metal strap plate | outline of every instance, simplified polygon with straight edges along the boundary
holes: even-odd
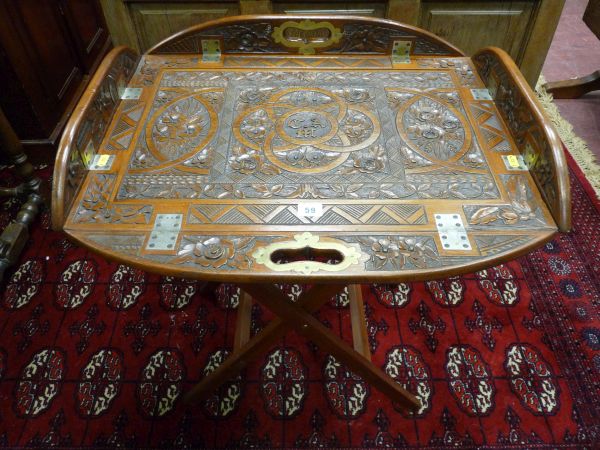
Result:
[[[202,62],[206,63],[209,62],[219,62],[221,58],[221,48],[219,39],[201,39],[202,51]]]
[[[88,170],[110,170],[115,159],[115,155],[101,154],[95,154]]]
[[[526,171],[529,169],[525,163],[522,155],[502,155],[503,160],[507,169],[507,170],[520,171]]]
[[[461,216],[458,214],[435,214],[436,225],[439,235],[444,250],[456,250],[465,251],[472,250]]]
[[[153,229],[147,242],[146,250],[174,250],[182,224],[183,218],[183,214],[157,214]]]
[[[471,92],[474,100],[480,101],[483,100],[493,100],[492,96],[489,91],[489,90],[484,88],[482,89],[471,89]]]
[[[399,64],[410,64],[410,53],[412,42],[410,41],[398,40],[393,41],[392,54],[392,63]]]
[[[142,92],[142,88],[132,88],[128,87],[126,88],[125,88],[121,96],[122,101],[123,100],[136,100],[140,98]]]

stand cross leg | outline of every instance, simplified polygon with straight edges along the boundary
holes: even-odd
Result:
[[[236,332],[236,343],[239,347],[220,367],[206,377],[187,394],[185,400],[189,402],[200,400],[238,372],[249,361],[265,350],[291,327],[315,343],[392,400],[408,409],[414,410],[420,407],[418,399],[403,388],[365,357],[368,351],[368,342],[364,325],[362,331],[353,326],[353,333],[356,348],[358,340],[359,353],[334,334],[310,314],[344,288],[337,285],[318,285],[301,295],[296,303],[292,303],[277,287],[270,285],[244,284],[239,287],[256,301],[265,306],[278,316],[258,334],[243,344],[246,325],[238,325]],[[249,299],[243,297],[241,306],[248,310]],[[352,286],[350,290],[351,296],[357,293],[353,290],[361,288]],[[362,307],[362,299],[357,307]]]
[[[196,402],[206,397],[216,390],[222,384],[236,375],[250,362],[269,349],[271,345],[287,333],[289,327],[279,318],[274,318],[256,335],[244,343],[239,334],[243,333],[249,336],[249,329],[247,334],[242,329],[246,325],[240,325],[240,320],[245,322],[249,326],[250,318],[237,317],[235,345],[239,345],[227,359],[216,369],[206,376],[185,395],[184,399],[185,403]],[[342,290],[344,286],[334,285],[320,285],[302,293],[296,303],[310,312],[314,312],[324,303]],[[245,308],[240,303],[240,312],[244,310],[248,311],[250,308]],[[248,300],[243,292],[242,303]]]

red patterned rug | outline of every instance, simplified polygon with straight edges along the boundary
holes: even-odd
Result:
[[[188,409],[181,403],[182,394],[229,353],[233,339],[232,327],[239,295],[234,286],[224,285],[209,295],[200,295],[197,283],[150,274],[109,262],[70,243],[63,235],[49,231],[47,213],[38,221],[20,262],[7,274],[1,298],[0,339],[0,445],[30,447],[302,447],[511,448],[600,448],[600,207],[578,169],[571,162],[573,199],[573,232],[562,235],[529,256],[492,269],[436,282],[364,286],[373,361],[421,397],[423,408],[413,417],[405,414],[313,344],[292,333],[205,403]],[[348,299],[341,294],[319,313],[319,319],[350,341]],[[269,313],[255,306],[252,325],[255,331],[269,320]],[[1,206],[0,226],[4,227],[18,205],[10,201]],[[299,295],[301,286],[286,286],[290,298]]]

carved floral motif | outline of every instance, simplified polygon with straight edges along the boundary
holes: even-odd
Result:
[[[506,185],[508,195],[511,202],[510,205],[494,206],[486,206],[475,209],[470,206],[465,207],[469,217],[469,224],[474,225],[487,225],[502,220],[505,225],[512,225],[526,221],[535,221],[541,225],[545,225],[544,221],[538,218],[536,211],[538,208],[533,202],[532,194],[527,185],[526,178],[521,175],[511,175],[508,179]]]
[[[345,169],[344,173],[348,173],[348,174],[360,172],[365,173],[381,172],[385,167],[387,160],[386,153],[384,147],[380,145],[376,145],[360,152],[355,152],[351,154],[352,161],[353,163],[351,168]]]
[[[232,169],[244,174],[251,174],[257,172],[261,172],[265,174],[275,174],[280,173],[280,168],[266,162],[261,152],[256,151],[256,150],[239,145],[233,148],[232,155],[229,159],[229,164]]]
[[[367,248],[367,250],[371,255],[370,261],[374,270],[390,269],[397,270],[403,269],[407,264],[419,268],[427,268],[429,259],[437,259],[440,257],[433,248],[423,241],[418,241],[414,238],[405,238],[397,236],[389,236],[384,238],[374,237],[359,237],[358,240],[362,246]]]
[[[466,59],[458,58],[439,58],[434,59],[418,59],[417,64],[422,67],[427,67],[453,70],[459,78],[463,86],[473,87],[478,85],[477,80],[471,66]]]
[[[371,112],[373,96],[368,89],[350,87],[339,91],[307,86],[300,88],[256,88],[241,90],[235,108],[237,113],[233,131],[236,138],[235,146],[246,148],[243,155],[236,155],[230,160],[230,168],[244,174],[254,173],[261,164],[263,156],[271,164],[286,172],[295,173],[319,173],[331,171],[346,163],[350,153],[363,150],[379,140],[380,130],[377,115]],[[346,173],[347,166],[341,169],[341,173]]]
[[[202,96],[196,94],[177,99],[159,110],[153,119],[149,122],[152,126],[147,128],[147,143],[154,156],[163,161],[176,160],[182,156],[196,149],[203,149],[215,133],[211,126],[211,115],[215,114],[209,110],[209,103]]]
[[[405,38],[409,36],[406,31],[399,30],[391,27],[376,26],[369,24],[361,24],[351,23],[344,25],[343,31],[343,38],[340,43],[330,50],[341,53],[351,53],[355,52],[364,53],[389,53],[393,40]],[[415,41],[414,50],[414,54],[449,54],[454,53],[438,43],[419,36]]]
[[[102,137],[121,101],[119,93],[126,86],[136,67],[137,59],[129,52],[122,52],[117,56],[105,77],[95,91],[90,105],[75,132],[74,143],[71,147],[67,167],[63,198],[64,210],[67,212],[81,184],[85,175],[86,165],[83,155],[91,148],[92,152],[87,158],[92,158],[99,146]]]
[[[146,56],[143,61],[139,70],[132,80],[134,84],[149,86],[153,84],[157,74],[161,68],[167,69],[168,68],[183,67],[193,65],[197,63],[199,57],[187,58],[178,58],[172,59],[154,58]]]
[[[176,257],[168,261],[172,264],[182,264],[191,263],[199,265],[203,267],[209,267],[214,269],[227,267],[242,270],[246,270],[250,268],[252,261],[246,254],[254,245],[255,238],[250,237],[246,237],[231,239],[227,239],[216,237],[184,237],[185,243],[180,249]]]
[[[458,111],[452,111],[441,103],[426,97],[420,97],[410,105],[404,113],[398,116],[398,120],[402,120],[401,130],[406,130],[406,134],[418,152],[424,152],[426,157],[444,161],[452,159],[464,149],[466,142],[465,132],[463,126],[463,120],[457,116]]]
[[[86,193],[80,205],[74,218],[74,222],[109,223],[143,224],[148,223],[152,211],[152,207],[148,205],[116,205],[111,202],[110,198],[114,185],[115,179],[114,175],[99,174],[94,176],[88,185]]]

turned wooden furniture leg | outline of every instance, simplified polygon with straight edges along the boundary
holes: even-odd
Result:
[[[589,92],[593,91],[600,90],[600,69],[587,76],[572,79],[546,83],[544,86],[547,92],[551,93],[555,99],[573,99],[578,98]]]
[[[366,359],[371,360],[371,356],[368,335],[367,325],[361,287],[361,285],[355,284],[348,286],[349,298],[349,302],[354,349],[359,353],[363,355]]]
[[[236,325],[234,339],[234,352],[239,350],[250,340],[251,326],[252,298],[247,293],[242,291],[239,306],[238,304],[237,312]]]
[[[34,176],[34,168],[27,160],[20,141],[1,109],[0,110],[0,149],[15,166],[15,171],[25,181],[15,188],[0,188],[0,196],[16,196],[27,195],[27,200],[18,212],[15,222],[11,223],[5,228],[0,236],[0,282],[2,281],[5,270],[16,262],[29,236],[28,228],[35,218],[41,204],[47,202],[49,197],[44,189],[46,187],[39,178]]]
[[[239,349],[234,351],[218,368],[200,380],[184,397],[184,402],[189,403],[197,402],[208,396],[224,383],[236,375],[250,362],[269,349],[271,345],[286,334],[289,330],[289,326],[280,318],[276,317],[264,328]],[[295,304],[309,312],[315,312],[326,302],[341,291],[345,286],[330,284],[328,285],[317,285],[302,293]],[[260,290],[263,285],[258,285]]]

